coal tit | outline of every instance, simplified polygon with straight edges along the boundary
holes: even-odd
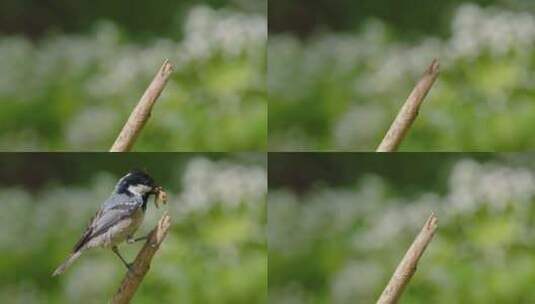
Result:
[[[150,195],[157,195],[161,189],[147,173],[137,170],[132,170],[118,181],[114,190],[110,197],[106,200],[93,218],[80,239],[74,247],[71,254],[54,272],[52,276],[56,276],[62,273],[86,250],[95,247],[111,248],[114,253],[118,256],[128,269],[130,269],[130,265],[119,253],[117,245],[125,240],[130,243],[147,238],[145,237],[134,239],[133,235],[142,223],[147,206],[148,199]]]

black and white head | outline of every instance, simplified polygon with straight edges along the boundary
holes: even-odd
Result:
[[[146,198],[151,194],[156,194],[158,186],[157,186],[152,177],[151,177],[146,173],[140,170],[132,170],[118,181],[116,188],[116,192],[120,194],[122,193],[126,194],[130,196],[140,196]]]

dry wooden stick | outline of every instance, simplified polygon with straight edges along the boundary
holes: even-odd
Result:
[[[434,59],[425,72],[420,80],[416,85],[405,102],[376,151],[379,152],[392,152],[396,151],[399,145],[408,131],[413,122],[417,116],[421,104],[438,76],[439,70],[439,64],[437,59]]]
[[[131,270],[127,272],[126,276],[123,280],[120,287],[110,302],[113,304],[129,303],[150,267],[151,260],[166,236],[170,227],[170,215],[164,214],[156,226],[151,232],[147,240],[133,263]]]
[[[150,116],[152,108],[158,97],[159,97],[171,75],[173,68],[172,64],[167,59],[165,61],[147,89],[134,109],[116,140],[110,150],[110,152],[129,152],[141,130]]]
[[[417,268],[417,263],[428,245],[432,239],[437,227],[437,219],[433,212],[424,225],[422,229],[414,241],[397,267],[392,277],[377,302],[377,304],[392,304],[397,303],[404,289],[415,272]]]
[[[128,152],[133,145],[137,137],[150,115],[152,107],[164,88],[173,70],[172,64],[167,60],[165,61],[132,113],[109,152]],[[167,213],[162,216],[157,225],[150,233],[147,240],[134,261],[131,268],[127,273],[120,286],[110,303],[115,304],[129,303],[150,267],[151,262],[153,257],[166,236],[170,227],[170,217]],[[155,202],[157,208],[159,200],[166,204],[166,193],[160,187]]]

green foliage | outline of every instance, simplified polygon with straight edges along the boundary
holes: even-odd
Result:
[[[432,210],[438,215],[439,227],[433,240],[423,256],[416,272],[402,298],[402,303],[532,303],[535,299],[535,263],[533,259],[534,244],[535,192],[535,172],[528,155],[511,157],[480,162],[461,156],[453,166],[419,155],[413,155],[414,170],[424,167],[450,168],[443,173],[437,173],[434,180],[443,180],[438,176],[445,174],[445,193],[436,193],[424,185],[407,195],[402,185],[390,182],[381,175],[368,175],[355,180],[354,185],[338,186],[318,186],[298,196],[287,188],[270,189],[268,208],[269,218],[268,234],[269,254],[269,298],[275,303],[372,303],[377,300],[401,258]],[[398,179],[402,179],[403,172],[398,172]]]
[[[265,156],[238,157],[231,155],[219,156],[217,160],[203,156],[175,157],[168,154],[153,154],[171,174],[166,178],[160,178],[156,181],[168,190],[168,204],[158,210],[150,201],[144,223],[138,232],[139,237],[153,228],[164,210],[171,214],[172,228],[153,261],[150,270],[136,294],[134,303],[267,303],[267,247],[265,233],[266,212],[265,197],[267,189]],[[0,220],[0,297],[6,303],[106,303],[117,289],[126,270],[111,250],[93,249],[86,252],[62,276],[51,278],[51,272],[64,260],[91,217],[111,192],[119,175],[112,175],[106,171],[94,171],[87,181],[66,185],[52,178],[43,187],[36,189],[29,183],[0,187],[0,194],[3,210]],[[127,260],[133,260],[142,244],[118,246]],[[78,162],[90,163],[94,155],[78,154]],[[19,156],[31,163],[31,155]],[[64,159],[65,163],[73,162],[70,156]],[[109,156],[109,163],[118,161]],[[143,165],[141,156],[138,166]],[[63,172],[68,176],[74,172]]]
[[[374,150],[381,140],[393,119],[420,76],[433,58],[440,58],[441,73],[425,102],[416,121],[400,149],[406,151],[466,151],[523,150],[535,147],[533,132],[535,117],[535,92],[533,83],[535,60],[535,16],[527,12],[517,12],[494,8],[481,8],[472,4],[461,5],[450,20],[451,34],[445,39],[428,37],[414,43],[402,42],[385,23],[377,19],[368,21],[359,34],[324,32],[302,41],[288,34],[280,34],[270,37],[268,52],[269,67],[268,88],[270,93],[269,144],[271,150]]]
[[[270,33],[279,33],[284,32],[298,35],[303,38],[313,35],[317,31],[328,30],[343,31],[352,31],[360,29],[370,16],[380,19],[388,25],[396,37],[400,37],[405,40],[412,40],[427,35],[438,35],[442,37],[447,36],[450,31],[450,21],[455,10],[459,5],[469,2],[485,7],[498,6],[518,11],[535,10],[535,4],[528,0],[446,0],[438,1],[416,0],[405,1],[385,0],[362,0],[358,1],[346,0],[315,0],[311,2],[307,0],[295,0],[290,2],[283,0],[270,0],[269,5],[269,19]]]
[[[0,67],[4,71],[0,79],[0,150],[66,150],[101,151],[109,149],[125,121],[165,58],[174,63],[176,68],[171,79],[154,109],[153,114],[134,148],[138,151],[211,151],[258,150],[266,146],[267,108],[265,84],[265,47],[266,43],[265,15],[223,9],[217,10],[204,6],[195,6],[188,11],[184,22],[174,30],[183,34],[179,41],[154,36],[146,43],[132,42],[122,30],[112,23],[100,21],[91,34],[52,35],[35,42],[19,36],[0,36]]]
[[[7,34],[16,34],[21,33],[32,38],[41,37],[50,32],[80,33],[86,31],[94,25],[95,21],[104,20],[113,20],[123,30],[129,39],[140,41],[149,40],[155,36],[163,36],[179,40],[184,34],[176,30],[187,18],[188,12],[193,6],[204,5],[217,9],[225,8],[247,12],[263,13],[265,9],[265,2],[260,0],[184,0],[180,1],[168,0],[155,0],[148,2],[143,1],[117,0],[112,2],[104,0],[94,0],[90,2],[80,1],[58,0],[48,3],[44,3],[39,0],[5,0],[0,3],[0,21],[2,25],[0,33]]]

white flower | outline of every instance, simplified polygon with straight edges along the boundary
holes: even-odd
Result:
[[[265,196],[267,192],[267,177],[265,169],[259,166],[247,166],[233,163],[226,161],[214,161],[204,158],[196,158],[188,162],[182,178],[183,190],[179,197],[180,202],[177,207],[182,212],[186,212],[194,210],[204,210],[215,204],[220,203],[229,207],[236,207],[243,203],[250,205],[256,205],[261,202],[265,201]]]

